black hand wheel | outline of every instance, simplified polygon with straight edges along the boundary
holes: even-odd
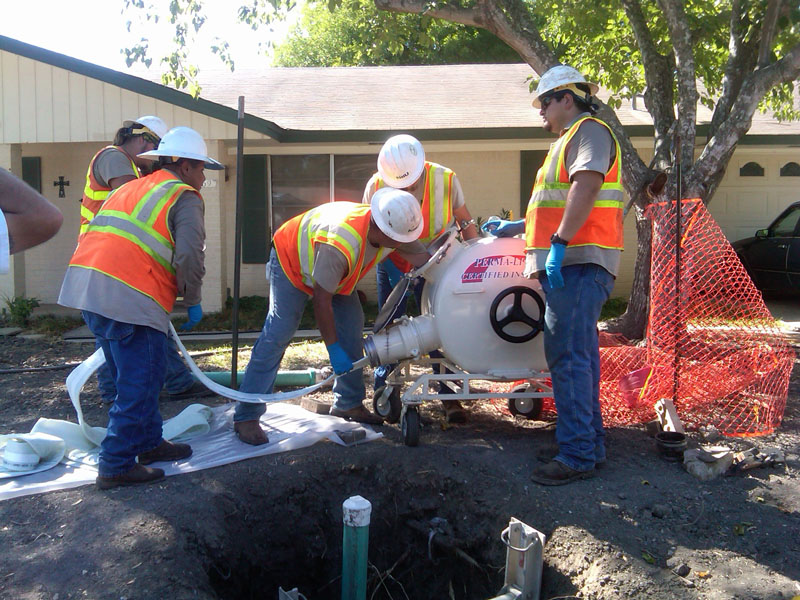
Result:
[[[402,407],[400,388],[397,386],[390,386],[380,389],[380,393],[376,392],[373,399],[373,409],[374,413],[381,417],[388,423],[393,424],[398,422],[400,418]]]
[[[407,446],[414,447],[419,444],[420,430],[420,416],[416,407],[410,406],[406,408],[405,414],[401,417],[401,429],[404,442]]]
[[[523,343],[529,341],[543,330],[544,326],[545,305],[540,295],[534,289],[524,286],[512,286],[499,294],[494,300],[490,308],[490,321],[493,329],[500,338],[511,343]],[[524,296],[529,296],[535,300],[539,310],[538,320],[525,312],[522,302]],[[503,319],[498,319],[497,312],[501,302],[509,295],[513,295],[513,304],[509,313]],[[520,322],[530,327],[532,330],[522,335],[513,335],[506,332],[505,327],[516,322]]]

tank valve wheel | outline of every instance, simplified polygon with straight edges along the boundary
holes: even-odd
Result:
[[[523,343],[529,341],[541,332],[544,326],[545,305],[540,295],[531,288],[524,286],[514,286],[506,289],[495,298],[490,308],[490,321],[493,329],[500,338],[511,343]],[[539,318],[534,318],[525,311],[522,304],[523,299],[526,295],[531,297],[536,303],[539,310]],[[524,323],[532,329],[523,335],[513,335],[506,332],[505,327],[516,322]],[[513,295],[513,304],[507,314],[502,318],[498,319],[498,309],[502,301],[509,295]]]

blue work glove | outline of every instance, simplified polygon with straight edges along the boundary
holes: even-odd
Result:
[[[397,266],[393,263],[391,259],[386,259],[383,263],[384,268],[388,277],[389,283],[392,289],[396,286],[399,281],[403,278],[403,274]]]
[[[200,303],[192,306],[188,307],[188,321],[179,327],[179,331],[188,331],[192,329],[202,319],[203,313]]]
[[[545,265],[545,270],[550,288],[560,288],[564,287],[564,280],[561,272],[561,268],[565,252],[566,245],[558,243],[552,243],[550,249]]]
[[[498,237],[512,237],[519,234],[524,233],[525,227],[525,223],[524,219],[513,221],[501,219],[493,215],[482,225],[481,229],[485,232]]]
[[[353,362],[338,341],[332,344],[327,346],[331,364],[336,374],[341,375],[350,371],[353,367]]]

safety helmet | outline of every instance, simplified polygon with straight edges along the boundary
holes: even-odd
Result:
[[[174,163],[179,158],[185,158],[204,161],[206,169],[219,170],[225,168],[219,162],[207,156],[207,147],[201,135],[189,127],[180,126],[170,129],[162,138],[158,148],[138,155],[142,157],[154,158],[161,157],[172,157]]]
[[[414,137],[406,134],[394,135],[386,141],[379,152],[377,163],[378,173],[385,183],[394,188],[407,188],[416,182],[423,172],[425,161],[425,154],[421,143]]]
[[[380,230],[390,238],[401,243],[413,242],[418,239],[423,229],[423,217],[419,201],[410,193],[390,187],[384,187],[377,190],[373,195],[370,202],[372,218]]]
[[[159,140],[164,137],[168,130],[166,123],[158,117],[154,116],[142,116],[135,120],[127,120],[123,122],[123,126],[131,129],[131,133],[135,135],[140,135],[143,133],[151,133],[156,136]]]
[[[570,90],[587,103],[591,105],[591,96],[595,95],[600,87],[597,84],[586,81],[583,75],[576,69],[567,65],[558,65],[548,70],[544,73],[539,81],[532,104],[536,109],[541,107],[540,100],[544,95],[563,90]],[[584,90],[580,90],[575,84],[586,84],[591,91],[587,94]]]

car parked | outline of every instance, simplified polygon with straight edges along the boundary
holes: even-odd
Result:
[[[732,245],[759,290],[766,292],[800,291],[800,202],[796,202],[784,210],[767,228],[757,230],[754,236],[734,242]]]

